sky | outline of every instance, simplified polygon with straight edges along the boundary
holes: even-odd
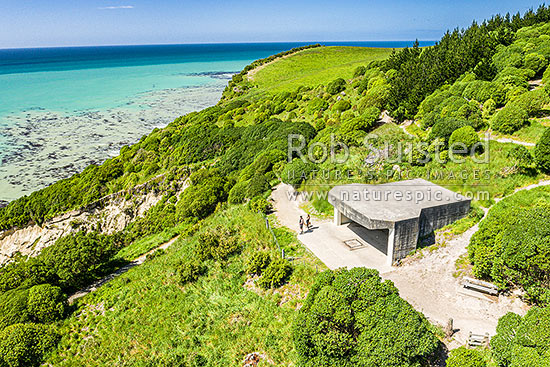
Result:
[[[452,0],[448,1],[430,0],[362,0],[293,0],[257,0],[253,1],[235,0],[202,0],[198,1],[178,0],[0,0],[0,48],[140,44],[305,41],[437,40],[449,29],[468,26],[474,19],[480,21],[497,13],[524,11],[538,7],[542,1],[478,0]]]

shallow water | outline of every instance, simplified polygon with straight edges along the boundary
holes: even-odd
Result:
[[[144,46],[88,47],[0,50],[0,201],[12,200],[80,171],[91,163],[99,163],[117,154],[122,146],[133,143],[156,127],[163,127],[180,115],[216,104],[229,78],[255,59],[261,58],[311,42],[299,43],[227,44]],[[352,42],[348,43],[324,43],[379,47],[402,47],[413,42]]]

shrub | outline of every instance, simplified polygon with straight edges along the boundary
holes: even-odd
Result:
[[[263,174],[257,174],[249,181],[246,193],[246,198],[252,198],[262,194],[271,188],[268,178]]]
[[[550,128],[546,128],[536,145],[534,151],[534,157],[538,167],[545,172],[550,172]]]
[[[538,89],[524,93],[517,97],[511,104],[526,111],[529,116],[536,116],[544,107],[550,103],[550,99],[547,90],[540,88],[542,89]]]
[[[448,358],[446,362],[447,367],[486,367],[487,363],[484,358],[482,354],[479,350],[475,349],[468,349],[464,347],[460,347],[451,351]]]
[[[192,282],[196,281],[201,275],[205,273],[206,269],[201,263],[193,261],[189,261],[187,262],[183,262],[179,264],[176,270],[177,275],[179,283],[183,285]]]
[[[298,365],[303,367],[326,366],[373,366],[382,367],[426,365],[438,349],[440,341],[431,333],[428,321],[408,303],[399,297],[398,291],[391,281],[382,281],[376,269],[355,268],[350,270],[340,269],[333,271],[326,271],[317,275],[304,304],[293,323],[293,337],[298,356]]]
[[[321,98],[317,97],[315,97],[308,102],[308,108],[307,106],[308,113],[314,113],[314,112],[326,110],[328,108],[329,104],[327,101]]]
[[[192,185],[184,190],[176,206],[176,211],[177,215],[180,220],[193,217],[202,219],[213,213],[218,203],[226,200],[228,191],[231,187],[230,182],[216,171],[209,171],[204,169],[195,173],[190,177]]]
[[[550,345],[550,307],[542,308],[534,307],[523,317],[512,313],[508,313],[499,320],[497,327],[497,334],[491,339],[491,346],[493,350],[493,354],[500,366],[520,367],[523,366],[546,366],[550,358],[550,350],[547,345]]]
[[[482,112],[482,116],[484,119],[488,119],[495,113],[496,109],[496,103],[493,99],[489,99],[484,102]]]
[[[527,68],[532,70],[537,74],[547,65],[547,61],[545,57],[542,55],[535,53],[530,53],[525,56],[524,61],[524,66]]]
[[[351,104],[349,101],[342,99],[341,99],[335,103],[332,107],[333,112],[334,111],[341,112],[348,110],[350,107],[351,109]]]
[[[363,76],[367,70],[365,66],[359,66],[355,68],[353,76],[356,77]]]
[[[0,330],[1,330],[13,324],[29,322],[30,320],[30,316],[27,310],[28,290],[26,289],[14,289],[0,294]]]
[[[475,276],[492,279],[502,290],[512,285],[522,287],[526,293],[526,298],[532,302],[543,303],[550,301],[550,292],[547,288],[547,280],[550,276],[550,259],[547,254],[550,253],[550,228],[546,225],[550,220],[550,206],[543,201],[540,205],[532,207],[521,207],[511,206],[505,202],[491,209],[486,219],[480,223],[479,230],[472,236],[468,249],[469,255],[474,265],[473,270]]]
[[[469,125],[469,122],[463,119],[455,118],[443,118],[438,121],[432,128],[430,135],[431,139],[440,138],[444,141],[445,145],[447,145],[449,141],[450,137],[454,131],[462,127]]]
[[[479,137],[474,129],[470,126],[464,126],[454,131],[451,135],[449,141],[449,145],[453,150],[455,152],[463,150],[465,148],[470,152],[471,148],[476,144],[480,142]]]
[[[90,282],[101,271],[101,266],[109,260],[119,250],[113,238],[93,232],[89,233],[79,232],[74,235],[68,235],[57,240],[53,246],[48,247],[43,250],[40,256],[48,268],[50,268],[55,275],[57,284],[64,288],[74,288],[82,286]]]
[[[281,174],[281,178],[284,183],[290,184],[294,186],[299,186],[302,181],[305,180],[314,169],[314,165],[308,162],[308,163],[303,162],[300,158],[295,158],[291,163],[286,164]]]
[[[15,324],[8,327],[0,332],[0,357],[1,365],[11,367],[15,367],[24,366],[28,367],[37,366],[41,364],[44,354],[54,348],[59,339],[59,335],[52,326],[42,325],[28,323],[30,324]]]
[[[226,228],[219,226],[204,232],[199,235],[197,244],[195,248],[196,258],[202,261],[213,257],[216,260],[226,260],[229,256],[238,252],[240,248],[237,239],[232,231]]]
[[[43,323],[53,322],[62,318],[65,311],[65,297],[60,288],[47,284],[39,285],[30,288],[27,303],[27,309],[33,321]]]
[[[530,152],[525,146],[521,145],[516,145],[513,149],[508,152],[507,157],[511,159],[515,162],[516,167],[517,167],[521,170],[525,170],[531,167],[533,162],[533,158]]]
[[[326,90],[328,94],[334,95],[339,93],[345,89],[346,85],[346,81],[342,78],[338,78],[328,84]]]
[[[527,123],[528,119],[527,111],[517,106],[512,104],[508,104],[507,106],[495,114],[492,118],[490,123],[493,130],[501,132],[505,134],[510,134],[518,130]]]
[[[249,183],[248,181],[244,181],[236,183],[229,192],[228,198],[228,202],[232,204],[238,204],[243,203],[246,197],[246,193]]]
[[[260,196],[258,196],[254,198],[249,202],[249,207],[251,211],[255,212],[259,212],[263,214],[267,214],[271,211],[272,207],[271,203],[267,200]]]
[[[292,271],[292,267],[288,261],[284,259],[276,259],[269,264],[263,272],[261,278],[257,282],[259,286],[265,289],[276,288],[284,284],[284,283],[290,275]]]
[[[547,67],[543,75],[542,82],[546,85],[550,84],[550,67]]]
[[[409,163],[413,166],[423,166],[428,163],[431,159],[431,157],[427,152],[427,151],[417,146],[413,146],[408,155],[408,159]]]
[[[260,275],[268,266],[270,264],[271,260],[269,253],[265,252],[256,252],[248,259],[247,270],[247,274],[256,274]]]

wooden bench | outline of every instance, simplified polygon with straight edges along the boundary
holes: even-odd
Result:
[[[464,277],[462,283],[463,287],[466,288],[494,296],[498,295],[499,291],[497,286],[491,283],[468,277]]]
[[[477,347],[484,346],[488,346],[490,341],[488,332],[482,335],[483,334],[474,334],[471,332],[469,333],[468,342],[468,346]]]

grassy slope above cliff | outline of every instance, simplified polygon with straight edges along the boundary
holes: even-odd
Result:
[[[388,57],[393,49],[385,48],[374,48],[331,46],[304,50],[290,56],[278,59],[249,73],[249,77],[260,91],[268,91],[272,93],[284,91],[293,91],[300,86],[315,87],[320,84],[326,84],[337,78],[349,79],[353,77],[353,72],[356,67],[368,65],[372,61],[382,60]]]

